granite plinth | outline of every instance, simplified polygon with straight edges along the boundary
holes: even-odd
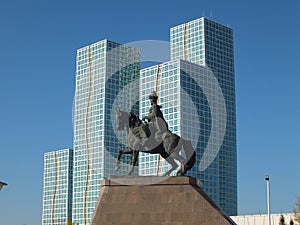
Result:
[[[91,225],[230,225],[236,224],[217,207],[214,203],[203,191],[195,178],[187,177],[156,177],[152,176],[142,177],[123,177],[121,176],[103,180],[101,189]]]

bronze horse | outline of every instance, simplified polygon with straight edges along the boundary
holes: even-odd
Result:
[[[119,152],[116,164],[116,170],[120,169],[120,162],[122,154],[132,154],[132,164],[130,172],[129,170],[129,175],[134,172],[134,167],[136,163],[138,158],[139,152],[144,152],[152,154],[159,154],[171,165],[171,169],[165,172],[164,176],[170,175],[171,172],[178,168],[178,165],[175,161],[175,159],[179,161],[180,165],[180,168],[177,172],[177,176],[185,175],[186,172],[192,168],[195,162],[196,158],[195,150],[192,145],[190,140],[183,139],[179,136],[168,131],[162,134],[160,140],[157,140],[157,138],[151,138],[151,133],[154,133],[152,129],[150,129],[148,125],[143,123],[135,114],[122,111],[116,111],[116,117],[117,129],[122,130],[126,129],[128,133],[128,147],[119,151]],[[186,158],[185,158],[179,154],[179,153],[183,147]]]

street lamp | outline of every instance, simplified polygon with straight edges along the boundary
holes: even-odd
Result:
[[[3,186],[7,185],[7,184],[1,181],[0,182],[0,190],[1,190]]]
[[[267,197],[268,213],[268,225],[271,225],[271,221],[270,208],[270,179],[268,175],[266,175],[265,179],[267,183]]]

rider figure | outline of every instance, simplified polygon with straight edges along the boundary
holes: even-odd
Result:
[[[151,105],[148,116],[143,117],[142,120],[148,120],[148,123],[150,131],[154,131],[155,135],[154,136],[155,140],[160,141],[161,141],[162,136],[167,130],[168,132],[168,125],[165,120],[163,116],[163,114],[160,109],[161,107],[157,102],[158,98],[157,94],[154,90],[150,95],[149,97]]]

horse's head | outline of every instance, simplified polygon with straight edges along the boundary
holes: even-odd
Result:
[[[129,124],[129,113],[127,112],[118,110],[116,113],[116,122],[117,130],[122,130],[126,128],[128,128]]]
[[[139,119],[135,114],[126,112],[124,111],[117,111],[116,114],[116,125],[118,130],[120,130],[131,127],[131,128],[134,127],[138,125],[140,120]]]
[[[129,127],[132,128],[136,127],[140,125],[140,122],[139,117],[132,113],[129,113]]]

